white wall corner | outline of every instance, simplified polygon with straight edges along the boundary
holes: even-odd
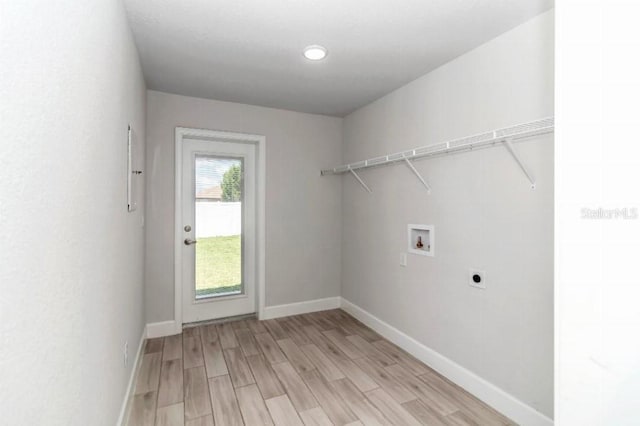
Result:
[[[524,426],[550,426],[554,424],[553,420],[503,390],[411,337],[356,305],[341,297],[340,307],[345,311],[360,321],[435,370],[509,418]]]
[[[134,393],[134,389],[141,362],[144,344],[146,337],[147,331],[145,326],[142,333],[131,373],[126,391],[121,408],[117,424],[119,426],[125,426],[127,422],[129,415],[132,397]]]
[[[302,314],[339,308],[341,304],[341,298],[338,296],[332,297],[307,301],[288,304],[269,306],[265,306],[261,320],[269,319]]]
[[[182,328],[175,320],[166,321],[146,324],[146,338],[148,339],[168,336],[181,333],[182,332]]]

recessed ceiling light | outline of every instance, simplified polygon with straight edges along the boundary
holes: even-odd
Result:
[[[327,55],[327,50],[325,47],[318,45],[312,45],[305,47],[303,51],[303,55],[308,59],[314,61],[318,61],[324,59]]]

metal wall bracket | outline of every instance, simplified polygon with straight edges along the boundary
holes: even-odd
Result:
[[[364,188],[370,193],[372,193],[371,189],[370,189],[358,175],[356,172],[349,167],[348,170]]]
[[[510,139],[505,139],[504,142],[505,146],[513,157],[531,184],[531,189],[536,189],[536,181],[530,173],[518,154],[514,149],[513,145]]]
[[[427,190],[428,194],[432,193],[431,192],[431,188],[425,180],[417,170],[408,158],[405,157],[404,160],[407,165],[425,187]]]

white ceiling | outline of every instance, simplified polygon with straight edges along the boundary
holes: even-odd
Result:
[[[148,88],[172,93],[328,115],[343,116],[554,6],[552,0],[156,0],[124,0],[139,52]],[[309,44],[321,44],[330,51],[325,61],[311,62],[302,57],[302,49]]]

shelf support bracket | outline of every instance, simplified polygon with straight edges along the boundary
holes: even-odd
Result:
[[[407,165],[425,187],[430,195],[431,192],[431,188],[429,185],[417,170],[408,158],[405,157],[404,160]]]
[[[372,193],[371,189],[367,186],[364,182],[354,170],[349,166],[348,169],[349,171],[355,178],[364,188],[366,190],[370,193]]]
[[[531,184],[531,189],[536,189],[536,181],[528,170],[520,157],[514,149],[513,145],[510,139],[504,139],[504,143],[506,147],[517,163]]]

